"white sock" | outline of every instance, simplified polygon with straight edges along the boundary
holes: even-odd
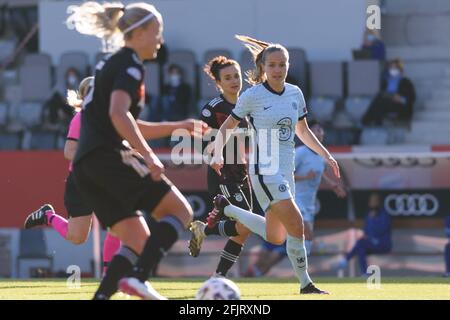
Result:
[[[310,240],[305,240],[304,242],[307,255],[310,256],[311,252],[312,245],[312,241]]]
[[[224,208],[225,215],[239,221],[241,223],[254,233],[260,236],[266,241],[266,219],[263,217],[246,210],[245,210],[233,205],[229,205]]]
[[[287,237],[287,243],[286,248],[288,256],[290,260],[295,273],[300,282],[302,289],[307,285],[312,282],[308,274],[307,269],[307,260],[306,251],[303,239],[293,237],[289,235]]]

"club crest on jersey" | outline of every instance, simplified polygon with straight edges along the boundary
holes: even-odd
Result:
[[[279,191],[282,192],[286,192],[287,188],[286,185],[282,184],[279,186]]]
[[[237,202],[242,202],[243,200],[243,198],[241,194],[239,193],[235,193],[234,197]]]
[[[132,77],[138,81],[140,81],[142,79],[142,75],[139,69],[138,69],[134,67],[130,67],[127,69],[127,73]]]
[[[210,117],[211,115],[211,111],[205,108],[204,110],[203,108],[202,115],[206,117]]]
[[[293,109],[296,110],[297,110],[297,104],[298,103],[294,102],[292,104]]]

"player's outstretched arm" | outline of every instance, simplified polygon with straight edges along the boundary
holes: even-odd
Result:
[[[221,126],[218,132],[212,149],[213,149],[214,155],[210,164],[213,169],[221,176],[220,170],[223,166],[224,160],[222,155],[223,149],[229,138],[233,129],[238,125],[240,121],[231,116],[229,116]]]
[[[307,122],[305,117],[303,119],[297,122],[296,129],[296,133],[298,137],[304,144],[315,152],[320,155],[325,159],[326,159],[328,163],[333,170],[336,177],[340,178],[339,167],[336,161],[328,151],[320,142],[312,132],[308,126]]]
[[[170,122],[149,122],[141,120],[137,120],[137,123],[140,130],[145,139],[156,139],[171,136],[174,131],[179,129],[183,129],[179,131],[180,135],[191,135],[200,138],[203,133],[207,130],[208,126],[207,124],[200,120],[190,119],[186,119],[186,120]],[[183,130],[186,132],[183,134]]]

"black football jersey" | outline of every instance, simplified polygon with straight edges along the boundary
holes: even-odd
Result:
[[[202,109],[200,119],[209,125],[212,129],[219,129],[231,113],[235,106],[235,105],[226,100],[223,95],[221,95],[207,103]],[[233,155],[234,154],[233,164],[229,164],[225,163],[221,171],[222,175],[219,179],[219,183],[232,183],[236,182],[239,183],[243,181],[247,175],[246,164],[238,164],[237,159],[238,142],[235,139]],[[249,125],[245,117],[239,124],[237,128],[248,129]],[[227,143],[224,148],[223,153],[224,158],[226,162]],[[210,166],[208,171],[211,171],[217,175]]]
[[[75,163],[91,151],[99,147],[116,148],[123,148],[122,143],[123,139],[118,133],[114,127],[109,114],[111,93],[116,90],[122,90],[128,93],[131,99],[131,103],[129,111],[136,120],[145,104],[144,72],[144,68],[142,63],[133,49],[127,47],[123,47],[114,54],[107,56],[96,65],[94,85],[90,87],[87,95],[84,100],[81,118],[81,127],[79,143],[76,155],[74,161]]]

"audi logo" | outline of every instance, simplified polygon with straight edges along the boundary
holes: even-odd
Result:
[[[435,214],[439,209],[439,201],[434,195],[430,194],[389,194],[385,199],[384,203],[386,210],[390,215],[397,216],[431,216]]]
[[[377,167],[386,167],[390,168],[395,167],[433,167],[436,163],[437,160],[434,158],[421,158],[408,157],[404,158],[381,158],[359,159],[354,159],[355,162],[363,166],[372,168]]]

